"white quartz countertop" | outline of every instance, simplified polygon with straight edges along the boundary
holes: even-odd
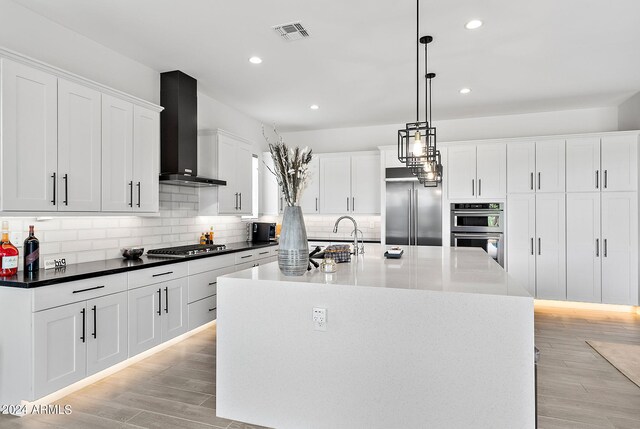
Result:
[[[357,286],[380,288],[434,291],[526,297],[530,297],[528,292],[498,264],[481,249],[419,246],[402,246],[404,253],[401,259],[385,259],[384,254],[385,250],[391,247],[377,244],[367,244],[365,255],[352,256],[352,262],[338,264],[337,271],[331,274],[322,273],[319,269],[314,269],[299,277],[287,277],[280,272],[277,262],[274,262],[227,275],[226,278],[306,283],[317,284]]]

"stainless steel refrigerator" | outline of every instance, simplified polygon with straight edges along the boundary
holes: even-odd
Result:
[[[409,245],[442,246],[442,187],[425,187],[417,181],[409,169],[405,168],[387,168],[385,180],[386,184],[386,245]]]

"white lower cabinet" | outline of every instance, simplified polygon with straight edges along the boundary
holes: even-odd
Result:
[[[98,298],[87,302],[87,375],[91,375],[110,367],[128,358],[128,333],[127,294],[123,292]]]
[[[188,310],[187,306],[188,296],[188,280],[184,278],[175,280],[162,284],[164,295],[162,321],[162,340],[163,342],[188,332]]]
[[[210,322],[216,319],[217,315],[217,296],[214,295],[189,304],[189,331],[202,325]]]
[[[602,302],[601,289],[600,214],[600,193],[567,193],[566,211],[567,263],[567,299],[572,301],[595,302]]]
[[[602,281],[602,303],[617,304],[638,305],[638,213],[637,194],[633,192],[612,192],[601,194],[602,208],[602,237],[601,241]]]
[[[536,247],[536,297],[541,299],[566,300],[567,296],[566,287],[566,259],[565,236],[565,194],[536,194],[536,233],[537,239],[535,243]]]
[[[535,227],[536,217],[536,203],[534,194],[513,194],[508,196],[507,205],[508,214],[507,231],[507,269],[510,275],[516,279],[533,297],[536,293],[536,264],[535,245],[534,243],[536,235]]]

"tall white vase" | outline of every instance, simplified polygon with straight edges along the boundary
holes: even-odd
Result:
[[[287,276],[302,276],[307,270],[309,259],[309,252],[307,236],[301,207],[297,206],[290,207],[288,205],[284,210],[282,225],[279,241],[278,261],[281,272]]]

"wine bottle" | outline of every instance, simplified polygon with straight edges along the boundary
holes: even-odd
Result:
[[[16,274],[18,270],[18,263],[19,253],[17,248],[9,241],[9,230],[7,221],[2,221],[2,236],[0,244],[0,260],[1,264],[0,269],[0,276],[5,277],[12,276]]]
[[[24,257],[24,273],[30,273],[37,272],[39,269],[39,240],[35,237],[34,232],[34,226],[30,224],[29,229],[29,236],[25,239],[23,247]]]

